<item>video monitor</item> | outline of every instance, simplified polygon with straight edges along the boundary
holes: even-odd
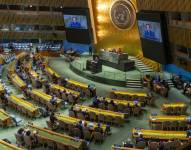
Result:
[[[162,43],[161,27],[160,24],[161,23],[148,21],[138,20],[138,25],[141,38],[154,41]]]
[[[146,11],[148,12],[141,12],[137,13],[137,23],[139,31],[142,49],[144,57],[148,58],[161,64],[167,64],[171,62],[170,50],[169,46],[170,46],[168,39],[168,30],[167,26],[166,17],[164,13],[160,12],[150,12]]]
[[[82,15],[64,15],[65,28],[76,29],[88,29],[87,21],[87,17]]]

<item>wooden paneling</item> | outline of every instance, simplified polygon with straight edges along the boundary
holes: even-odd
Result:
[[[65,40],[65,32],[0,32],[0,39],[14,39],[18,40],[27,39],[35,39],[50,40]]]
[[[43,6],[53,6],[58,7],[62,6],[69,7],[88,7],[87,2],[87,0],[0,0],[0,4],[16,5],[28,5]]]
[[[141,10],[146,10],[161,11],[178,12],[191,12],[191,0],[137,0],[137,4],[139,12]]]
[[[33,12],[27,13],[29,12],[13,11],[0,11],[0,24],[21,24],[38,25],[51,25],[60,26],[64,26],[64,22],[63,15],[60,13],[52,13],[46,12],[48,13]]]
[[[177,27],[172,27],[170,26],[168,30],[169,30],[169,39],[171,43],[176,43],[174,44],[184,46],[186,47],[191,48],[191,30],[183,28]]]

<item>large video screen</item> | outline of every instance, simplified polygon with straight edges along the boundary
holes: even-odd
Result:
[[[141,38],[142,38],[155,41],[158,42],[162,42],[161,28],[160,23],[156,22],[146,21],[138,20],[138,25]]]
[[[168,39],[168,29],[166,20],[166,16],[164,13],[160,12],[150,12],[146,11],[148,12],[141,12],[137,13],[138,26],[139,30],[142,49],[144,57],[148,58],[157,62],[161,64],[166,64],[171,62],[170,50],[169,45],[170,45]]]
[[[88,29],[87,20],[86,16],[80,15],[64,15],[65,28],[78,29]]]

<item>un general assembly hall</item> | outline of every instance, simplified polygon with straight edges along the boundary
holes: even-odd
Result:
[[[0,0],[0,150],[191,150],[191,0]]]

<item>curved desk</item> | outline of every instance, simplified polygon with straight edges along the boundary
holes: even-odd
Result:
[[[22,149],[17,147],[6,142],[2,140],[0,140],[0,150],[24,150]]]
[[[52,96],[45,93],[40,90],[36,89],[32,89],[34,90],[29,90],[27,91],[29,95],[30,95],[32,99],[41,103],[48,107],[49,109],[54,110],[60,108],[62,105],[62,101],[61,99],[57,99],[57,105],[55,106],[53,106],[50,102],[52,98]]]
[[[143,137],[141,138],[146,139],[150,140],[148,139],[163,140],[172,140],[176,139],[183,140],[187,141],[190,140],[188,136],[187,137],[187,132],[185,131],[166,131],[156,130],[152,130],[138,129],[134,128],[132,132],[132,136],[135,138]]]
[[[77,105],[74,105],[73,109],[78,112],[79,111],[83,111],[88,113],[92,112],[96,114],[97,115],[102,114],[100,115],[109,116],[114,118],[118,117],[122,119],[123,120],[127,119],[126,118],[126,114],[124,113],[115,112],[107,110],[100,109],[87,106],[81,105],[75,104]]]
[[[9,114],[8,114],[2,109],[0,109],[0,124],[2,127],[6,127],[12,124],[12,120]]]
[[[153,115],[149,115],[151,116],[149,118],[150,122],[155,123],[160,123],[168,121],[173,121],[171,122],[175,121],[186,122],[190,122],[191,121],[191,117],[182,115],[183,116],[176,116],[162,115],[155,115],[157,116]]]
[[[94,131],[97,126],[98,128],[98,123],[87,121],[76,118],[75,118],[68,116],[67,116],[63,114],[56,114],[55,116],[58,122],[62,122],[67,124],[70,125],[75,125],[79,123],[79,121],[81,121],[88,124],[87,125],[87,126],[89,129]],[[101,124],[101,129],[102,127],[104,134],[106,131],[106,126],[105,124]]]
[[[100,100],[102,102],[107,101],[109,104],[112,100],[114,103],[114,104],[119,105],[120,105],[120,104],[125,106],[134,107],[135,106],[135,102],[133,101],[127,101],[115,99],[107,98],[104,99],[103,97],[99,97],[98,100]],[[143,104],[142,102],[137,102],[137,104],[140,108]]]
[[[149,97],[147,93],[143,92],[137,92],[121,91],[111,91],[109,95],[111,97],[109,98],[118,99],[125,100],[129,100],[133,99],[131,100],[137,99],[135,100],[140,101],[148,104],[152,104],[154,100],[153,97]]]
[[[64,146],[70,146],[76,150],[83,150],[83,140],[76,139],[67,135],[57,133],[47,129],[41,128],[37,126],[33,125],[28,125],[29,130],[33,131],[37,131],[37,136],[38,136],[44,140],[48,141],[46,142],[52,141],[56,143],[56,144],[60,144]]]
[[[67,93],[70,93],[74,96],[79,98],[80,96],[80,92],[75,91],[64,87],[59,85],[50,83],[49,86],[50,84],[50,89],[57,91],[57,92],[64,91]]]
[[[4,86],[0,83],[0,94],[2,94],[6,91],[5,90]]]
[[[32,117],[34,117],[38,116],[40,112],[39,111],[39,107],[38,107],[31,103],[25,100],[23,100],[23,99],[13,95],[9,96],[8,98],[9,102],[8,100],[9,105],[13,106],[17,106],[15,108],[19,109],[18,108],[22,111],[20,112],[27,112],[28,115]]]

